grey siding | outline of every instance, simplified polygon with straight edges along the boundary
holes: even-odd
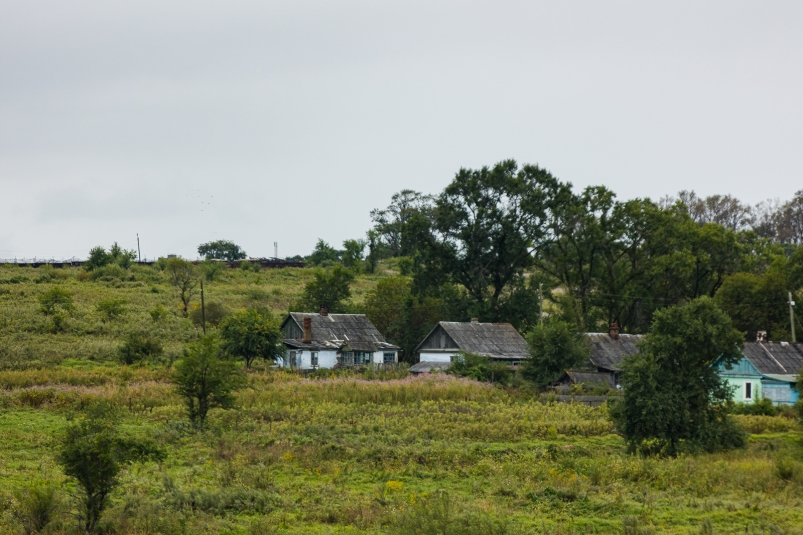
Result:
[[[303,339],[303,330],[295,321],[292,317],[289,317],[282,327],[283,333],[283,337],[286,339]]]

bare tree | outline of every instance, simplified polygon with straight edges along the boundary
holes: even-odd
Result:
[[[791,243],[797,245],[803,245],[803,190],[799,190],[792,199],[783,205],[779,214],[777,232],[779,242],[786,243]]]
[[[752,213],[751,227],[759,237],[777,239],[778,226],[782,212],[782,205],[779,198],[763,200],[752,207],[751,211]]]
[[[700,225],[707,223],[716,223],[736,231],[748,228],[751,224],[751,208],[731,195],[713,195],[702,199],[693,191],[682,190],[678,195],[678,199],[683,203],[690,218]]]

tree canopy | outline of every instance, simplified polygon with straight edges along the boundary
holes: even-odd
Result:
[[[248,309],[235,312],[221,321],[219,328],[223,351],[232,357],[242,359],[247,369],[255,359],[260,358],[271,364],[278,358],[283,357],[285,352],[279,324],[267,310]]]
[[[198,254],[207,259],[216,259],[230,261],[241,260],[246,258],[247,254],[242,248],[231,241],[225,240],[217,240],[198,245]]]

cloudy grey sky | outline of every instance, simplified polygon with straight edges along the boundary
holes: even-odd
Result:
[[[751,203],[769,197],[788,198],[803,185],[803,2],[486,1],[360,1],[210,2],[0,1],[0,257],[85,256],[90,247],[116,241],[131,249],[139,232],[145,257],[175,253],[195,258],[197,244],[213,239],[231,238],[253,255],[272,255],[275,240],[281,256],[309,253],[318,237],[335,244],[364,235],[370,223],[369,209],[386,205],[392,193],[405,187],[433,193],[443,189],[460,167],[480,167],[507,158],[539,164],[578,187],[603,183],[624,198],[661,195],[691,188],[702,194],[731,193]]]

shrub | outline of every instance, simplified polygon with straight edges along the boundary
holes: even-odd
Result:
[[[462,377],[468,377],[480,381],[498,383],[508,385],[512,379],[513,373],[504,363],[492,362],[489,358],[479,355],[461,352],[456,355],[453,363],[447,372]]]
[[[35,483],[18,489],[14,493],[14,500],[12,515],[22,527],[25,534],[30,535],[41,533],[56,517],[61,507],[61,498],[55,485],[47,483]]]
[[[163,458],[164,453],[148,443],[121,436],[114,420],[111,416],[113,410],[109,406],[98,405],[93,408],[88,416],[69,425],[61,442],[57,460],[63,468],[66,475],[75,479],[81,491],[81,517],[82,527],[86,533],[94,533],[103,510],[108,506],[111,492],[119,483],[118,476],[124,465],[139,460]]]
[[[163,348],[160,342],[156,339],[147,337],[139,333],[132,333],[127,336],[125,342],[118,348],[118,357],[123,364],[130,365],[163,355]]]
[[[200,305],[194,305],[189,315],[191,321],[197,326],[201,326],[204,316],[207,323],[216,327],[229,313],[229,309],[222,303],[213,301],[205,303],[205,314],[203,314]]]
[[[154,322],[158,322],[163,320],[169,316],[169,312],[163,305],[159,304],[149,311],[149,315]]]
[[[111,298],[99,302],[95,309],[101,314],[104,321],[112,321],[125,314],[127,310],[125,306],[126,302],[124,299],[118,298]]]
[[[64,323],[66,316],[74,310],[73,304],[72,293],[58,286],[55,286],[38,296],[38,300],[40,304],[40,311],[47,317],[51,318],[52,322],[52,329],[57,332],[64,330]]]
[[[178,392],[184,399],[190,421],[198,427],[203,427],[209,410],[214,407],[231,408],[235,401],[232,392],[242,386],[245,381],[233,361],[221,357],[218,341],[214,335],[203,336],[199,342],[192,344],[185,350],[183,358],[176,365],[172,381],[177,386]]]
[[[735,403],[730,409],[731,414],[763,416],[776,416],[780,411],[780,409],[774,405],[770,399],[766,398],[762,398],[751,403]]]
[[[219,279],[221,275],[226,268],[225,264],[221,262],[207,259],[198,266],[199,269],[206,280],[211,282]]]
[[[584,364],[589,354],[589,347],[579,334],[575,333],[571,325],[556,318],[551,319],[542,325],[536,325],[527,336],[530,353],[530,357],[525,361],[522,370],[524,378],[530,380],[539,388],[544,388],[555,382],[566,369],[571,369]]]
[[[411,505],[402,510],[392,521],[390,533],[404,535],[502,535],[510,532],[508,525],[503,521],[495,519],[488,514],[468,509],[443,491],[439,490],[428,496],[420,497]]]
[[[110,264],[94,269],[91,273],[91,279],[97,281],[110,282],[119,281],[123,281],[131,278],[131,274],[123,267],[117,264]]]

